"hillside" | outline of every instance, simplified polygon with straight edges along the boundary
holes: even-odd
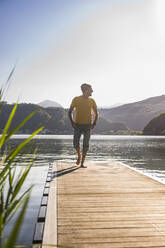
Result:
[[[70,121],[68,117],[68,111],[64,109],[60,108],[45,108],[45,111],[50,115],[50,119],[49,119],[47,124],[46,127],[48,133],[52,133],[57,134],[55,133],[65,134],[69,134],[73,132],[72,127],[70,123]]]
[[[44,108],[52,107],[57,108],[63,108],[62,105],[61,105],[58,103],[54,101],[49,100],[45,100],[37,104],[38,105]]]
[[[19,104],[12,122],[10,129],[11,130],[15,128],[31,113],[37,109],[39,109],[38,110],[34,116],[29,120],[27,122],[20,130],[20,132],[27,133],[31,133],[41,126],[46,126],[48,122],[51,117],[44,109],[39,107],[38,105],[32,104],[27,104],[21,103],[23,104]],[[5,124],[7,121],[14,105],[12,104],[3,104],[3,105],[0,110],[0,131],[1,133],[4,128]]]
[[[124,131],[128,131],[128,129],[123,123],[117,122],[113,122],[105,119],[101,117],[100,116],[97,122],[97,125],[96,126],[92,132],[98,134],[96,133],[103,134],[114,134],[120,131],[120,132]]]
[[[152,119],[145,127],[143,131],[143,134],[146,135],[165,135],[165,113],[163,113],[158,116]]]
[[[100,109],[99,112],[101,117],[114,121],[118,121],[123,123],[129,128],[133,130],[143,130],[144,128],[150,120],[161,113],[165,112],[165,95],[161,95],[163,96],[152,97],[138,102],[127,104],[117,107],[110,109]]]
[[[27,134],[31,133],[35,130],[41,126],[45,126],[43,133],[48,134],[73,134],[73,129],[70,123],[70,121],[68,117],[68,110],[61,108],[52,108],[54,107],[43,108],[37,105],[33,104],[25,104],[21,103],[23,104],[19,104],[14,118],[11,127],[10,131],[11,130],[17,126],[32,112],[37,109],[39,109],[37,113],[22,127],[21,128],[18,133],[27,133]],[[92,133],[97,134],[118,134],[129,129],[122,123],[116,122],[112,122],[103,118],[100,117],[95,128],[92,132]],[[5,103],[1,109],[0,110],[0,132],[1,134],[3,130],[5,125],[14,105]]]

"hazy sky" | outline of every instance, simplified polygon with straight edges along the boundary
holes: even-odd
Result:
[[[153,96],[165,94],[165,0],[0,0],[0,82],[3,83],[8,76],[13,66],[17,63],[16,70],[12,80],[11,86],[8,92],[7,100],[12,103],[19,99],[19,102],[30,102],[37,103],[46,99],[54,100],[65,107],[68,107],[72,98],[77,95],[81,95],[80,88],[81,83],[91,83],[94,91],[93,96],[99,106],[109,106],[118,103],[125,103],[137,101]]]

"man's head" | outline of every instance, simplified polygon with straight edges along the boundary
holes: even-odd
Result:
[[[89,84],[83,84],[81,85],[81,89],[82,91],[84,96],[88,97],[92,95],[93,89],[92,91],[92,86]]]

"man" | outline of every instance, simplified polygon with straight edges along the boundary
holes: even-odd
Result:
[[[69,116],[72,126],[74,129],[74,135],[73,144],[77,152],[78,156],[78,158],[76,163],[78,166],[81,162],[81,168],[86,168],[84,165],[85,158],[87,154],[89,147],[90,131],[95,127],[98,116],[97,110],[97,106],[94,100],[89,96],[91,96],[93,91],[91,85],[87,84],[82,84],[81,86],[82,94],[81,96],[75,97],[72,101],[69,111]],[[80,138],[82,134],[84,135],[83,140],[83,150],[82,155],[81,157],[80,146]],[[94,114],[94,120],[92,120],[92,111]],[[75,109],[75,115],[73,119],[73,112]]]

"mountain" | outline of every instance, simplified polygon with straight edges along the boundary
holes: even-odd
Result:
[[[100,108],[104,109],[108,109],[118,107],[124,104],[122,103],[118,103],[108,106],[101,106]]]
[[[44,126],[45,128],[42,133],[47,134],[73,134],[73,129],[70,122],[68,115],[68,110],[63,108],[51,107],[45,108],[37,106],[39,105],[33,104],[22,103],[19,104],[12,122],[11,126],[9,130],[10,131],[15,128],[31,113],[36,110],[38,110],[34,116],[27,121],[20,129],[17,133],[29,134],[35,131],[38,127]],[[128,133],[128,129],[123,123],[117,122],[112,122],[103,118],[99,117],[97,124],[94,130],[92,130],[92,133],[97,134],[119,134]],[[8,104],[4,102],[0,109],[0,133],[2,133],[6,123],[12,110],[14,106],[13,104]]]
[[[144,127],[143,134],[146,135],[165,135],[165,113],[163,113],[159,115],[154,118]]]
[[[61,105],[58,103],[54,101],[49,100],[45,100],[37,104],[40,106],[44,108],[51,107],[59,108],[63,108],[62,105]]]
[[[39,110],[21,127],[19,132],[26,133],[31,133],[42,126],[46,126],[48,122],[51,117],[43,108],[39,108],[39,106],[35,104],[31,104],[21,103],[23,104],[18,104],[18,106],[15,114],[10,127],[10,131],[15,128],[29,115],[34,111],[37,110]],[[3,130],[11,112],[14,106],[13,104],[3,104],[0,109],[0,133]]]
[[[121,106],[109,109],[100,109],[99,111],[99,115],[104,118],[113,121],[118,121],[123,123],[129,128],[133,130],[143,130],[144,128],[150,120],[162,113],[165,112],[165,95],[160,95],[162,96],[159,96],[148,98],[142,101],[132,103],[128,104],[125,104]]]

